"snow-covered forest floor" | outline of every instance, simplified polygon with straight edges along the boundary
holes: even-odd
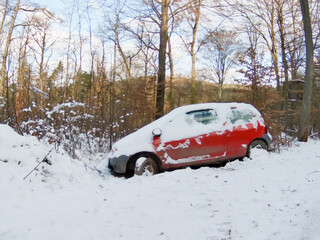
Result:
[[[40,142],[35,137],[19,135],[6,125],[0,125],[0,240],[19,239],[29,240],[42,239],[94,240],[115,239],[193,239],[197,240],[208,239],[216,240],[227,239],[315,239],[320,239],[320,141],[311,140],[307,143],[294,142],[293,146],[278,153],[254,152],[253,160],[234,161],[221,168],[204,167],[194,170],[189,168],[160,174],[151,177],[137,176],[129,179],[114,177],[106,168],[105,156],[97,155],[94,161],[84,154],[81,161],[72,159],[61,150],[54,149],[47,157],[51,164],[43,163],[25,179],[28,174],[53,147]],[[103,170],[102,175],[96,169]]]

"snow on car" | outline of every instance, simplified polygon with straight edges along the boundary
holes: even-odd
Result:
[[[109,168],[114,172],[120,174],[155,174],[167,170],[175,169],[183,167],[205,165],[216,163],[223,163],[232,160],[250,156],[250,149],[254,147],[259,147],[267,150],[272,139],[268,131],[265,122],[258,110],[249,104],[241,103],[203,103],[183,106],[173,110],[161,118],[149,124],[115,143],[107,157]]]

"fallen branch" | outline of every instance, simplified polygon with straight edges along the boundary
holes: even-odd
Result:
[[[23,179],[24,180],[34,171],[38,168],[41,163],[45,162],[49,164],[50,166],[51,164],[51,163],[47,158],[47,157],[51,152],[54,148],[53,146],[52,148],[46,155],[43,159],[43,160],[38,163]]]

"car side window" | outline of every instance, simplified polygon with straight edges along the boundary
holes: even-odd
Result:
[[[218,120],[218,117],[216,112],[212,109],[204,109],[206,110],[201,110],[193,111],[186,113],[186,117],[188,122],[193,122],[193,121],[204,124],[205,125],[209,124]]]
[[[232,124],[241,123],[250,123],[254,117],[254,115],[250,110],[246,109],[240,109],[242,110],[235,109],[231,109],[231,114],[230,119]]]

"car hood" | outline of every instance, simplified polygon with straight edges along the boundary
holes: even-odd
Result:
[[[153,137],[152,131],[156,128],[157,125],[152,122],[153,123],[149,124],[142,128],[130,134],[116,142],[113,146],[111,151],[109,152],[108,157],[109,158],[119,157],[119,156],[123,155],[130,156],[138,152],[148,151],[149,152],[153,152],[154,150],[152,143],[153,139],[154,135]]]

